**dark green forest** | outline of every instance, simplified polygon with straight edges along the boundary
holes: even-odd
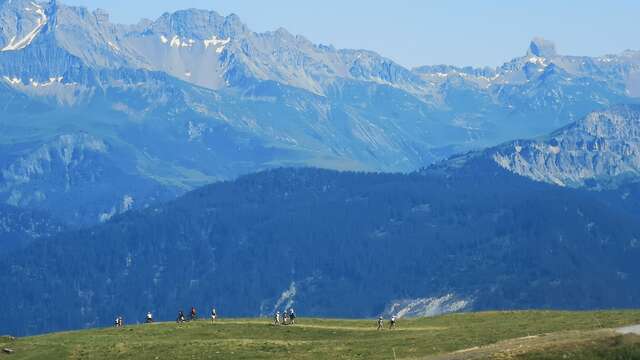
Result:
[[[217,307],[224,316],[271,315],[284,291],[295,288],[292,304],[300,314],[337,317],[370,317],[381,313],[392,300],[445,296],[451,294],[470,301],[472,310],[544,308],[567,309],[623,308],[640,306],[640,257],[639,186],[632,183],[611,191],[592,191],[563,188],[533,181],[506,172],[481,154],[458,166],[443,164],[411,174],[385,174],[342,172],[305,168],[271,170],[207,186],[164,205],[126,213],[105,224],[34,241],[24,250],[15,251],[0,259],[0,292],[5,310],[0,313],[0,331],[21,334],[110,324],[115,315],[122,314],[131,321],[141,320],[145,311],[153,311],[159,319],[173,319],[179,309]]]

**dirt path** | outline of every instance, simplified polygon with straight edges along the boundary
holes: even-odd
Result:
[[[378,331],[375,325],[368,327],[350,327],[340,326],[320,325],[316,325],[296,324],[295,327],[308,328],[316,329],[339,330],[365,331]],[[437,327],[434,326],[430,327],[398,327],[392,330],[386,328],[382,331],[400,332],[413,331],[420,331],[418,332],[427,331],[439,331],[446,330],[446,327]]]
[[[371,321],[372,326],[349,326],[326,324],[310,324],[306,323],[302,320],[293,325],[286,325],[296,328],[323,329],[327,330],[348,331],[378,331],[376,327],[375,320]],[[405,327],[399,326],[392,330],[385,329],[384,331],[403,332],[420,331],[418,332],[427,331],[439,331],[446,330],[446,327],[430,326],[413,327],[415,326]],[[272,321],[266,320],[249,320],[245,321],[241,320],[224,320],[219,322],[226,325],[230,324],[239,325],[256,325],[273,326]]]

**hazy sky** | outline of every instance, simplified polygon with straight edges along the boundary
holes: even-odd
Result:
[[[524,53],[532,36],[541,36],[554,41],[560,53],[578,55],[600,55],[619,52],[626,49],[640,49],[640,28],[637,24],[640,13],[640,1],[636,0],[466,0],[396,0],[392,1],[374,0],[329,0],[315,1],[293,0],[85,0],[59,0],[64,3],[108,10],[113,21],[121,23],[136,23],[143,17],[154,19],[166,12],[190,7],[215,10],[224,16],[235,12],[253,31],[265,31],[283,27],[295,34],[300,34],[317,43],[330,44],[340,48],[362,48],[376,51],[406,66],[429,64],[480,65],[494,66]]]

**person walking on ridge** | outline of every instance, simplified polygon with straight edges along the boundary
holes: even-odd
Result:
[[[296,316],[293,308],[292,308],[290,309],[289,310],[289,314],[290,324],[294,325],[295,324],[295,320]]]
[[[185,322],[185,318],[184,314],[182,310],[180,310],[178,314],[178,316],[176,320],[177,323],[183,323]]]
[[[390,324],[389,329],[394,329],[396,326],[396,317],[394,316],[392,316],[390,320]]]

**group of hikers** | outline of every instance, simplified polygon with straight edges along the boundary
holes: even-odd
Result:
[[[114,322],[114,326],[119,328],[124,326],[124,321],[122,316],[117,316]],[[187,321],[183,311],[181,309],[175,322],[179,323],[183,323]],[[197,313],[196,308],[192,306],[189,317],[189,321],[197,320]],[[155,321],[152,312],[148,311],[145,317],[145,323],[152,323]],[[213,323],[217,318],[217,311],[214,306],[214,308],[212,308],[210,318]]]
[[[290,309],[283,311],[282,316],[278,310],[274,315],[274,325],[294,325],[295,323],[296,316],[293,308],[290,308]]]
[[[196,308],[192,306],[190,312],[189,317],[189,321],[193,321],[198,319],[197,314]],[[183,323],[188,320],[186,320],[184,313],[181,309],[178,314],[178,316],[176,320],[177,323]],[[217,311],[214,306],[211,310],[210,316],[211,322],[215,322],[217,318]]]
[[[120,327],[124,327],[124,321],[122,316],[117,316],[115,320],[114,326],[120,328]]]
[[[278,310],[274,315],[274,325],[295,325],[296,314],[293,308],[285,309],[282,314]],[[119,328],[124,327],[124,321],[122,315],[115,318],[114,326]],[[192,306],[189,315],[189,321],[198,320],[196,308]],[[183,323],[187,321],[184,313],[181,309],[176,320],[177,323]],[[384,319],[381,315],[377,321],[377,330],[384,330]],[[392,316],[389,321],[389,329],[395,329],[397,320],[396,316]],[[147,312],[145,319],[145,323],[153,323],[154,321],[153,315],[151,312]],[[216,321],[217,317],[217,312],[214,306],[210,314],[210,318],[212,323]]]
[[[384,328],[384,320],[382,316],[381,315],[378,319],[377,324],[377,330],[383,330]],[[395,316],[392,316],[389,321],[389,329],[394,329],[396,326],[396,320],[397,320]]]

